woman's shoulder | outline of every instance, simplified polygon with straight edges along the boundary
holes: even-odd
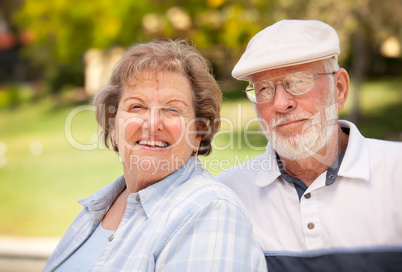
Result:
[[[217,224],[240,225],[244,228],[251,228],[250,220],[243,205],[234,193],[227,187],[217,182],[211,174],[204,170],[193,175],[187,180],[165,197],[163,202],[158,204],[158,216],[152,217],[157,225],[162,225],[164,230],[162,234],[165,240],[164,245],[176,237],[182,237],[177,232],[191,232],[192,235],[199,233],[216,232],[209,230],[210,222],[214,222]],[[234,229],[229,227],[225,229]]]
[[[209,205],[213,202],[216,204],[223,206],[237,206],[243,213],[245,210],[241,201],[233,191],[228,187],[218,182],[207,170],[204,170],[198,174],[193,176],[174,191],[174,199],[176,199],[177,203],[182,203],[182,201],[186,201],[193,208]]]

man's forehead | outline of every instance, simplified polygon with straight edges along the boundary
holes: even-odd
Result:
[[[320,72],[324,72],[324,66],[323,61],[317,61],[303,64],[284,67],[273,69],[268,70],[256,73],[249,76],[249,80],[250,82],[254,82],[265,79],[272,79],[278,77],[285,76],[285,75],[301,71],[309,71],[315,73]]]

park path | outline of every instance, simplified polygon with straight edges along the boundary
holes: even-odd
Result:
[[[55,248],[60,238],[34,238],[30,237],[26,238],[18,237],[0,236],[0,272],[33,272],[42,271],[43,268],[48,258]]]

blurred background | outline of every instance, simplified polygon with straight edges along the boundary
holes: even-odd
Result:
[[[259,129],[252,106],[241,91],[246,85],[231,78],[231,71],[252,36],[267,26],[283,19],[319,19],[331,25],[338,31],[341,42],[340,64],[348,70],[353,80],[347,106],[340,114],[341,118],[356,122],[364,136],[398,141],[402,141],[402,0],[305,0],[301,1],[283,0],[121,0],[117,1],[105,0],[92,1],[84,0],[0,0],[0,239],[0,271],[33,271],[40,268],[28,264],[26,268],[12,268],[10,262],[19,258],[44,261],[50,249],[40,249],[41,245],[52,247],[65,231],[81,208],[75,201],[90,195],[122,174],[118,156],[97,142],[98,129],[90,102],[93,95],[107,80],[113,66],[130,45],[158,38],[182,38],[192,41],[198,50],[211,61],[215,75],[223,90],[222,130],[216,137],[212,154],[203,160],[204,166],[215,175],[232,165],[254,157],[264,151],[266,142]]]

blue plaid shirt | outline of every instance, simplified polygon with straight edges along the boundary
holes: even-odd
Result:
[[[267,271],[265,260],[262,252],[252,235],[252,227],[248,218],[245,214],[245,209],[238,198],[225,186],[215,183],[214,179],[207,171],[202,169],[199,160],[192,157],[184,166],[161,181],[129,196],[125,214],[112,240],[92,267],[91,271],[200,271],[204,272],[217,271],[242,271],[246,272]],[[103,218],[115,199],[125,188],[124,175],[113,183],[102,189],[89,198],[79,201],[84,207],[65,234],[45,267],[44,271],[52,271],[76,251],[92,233]]]

